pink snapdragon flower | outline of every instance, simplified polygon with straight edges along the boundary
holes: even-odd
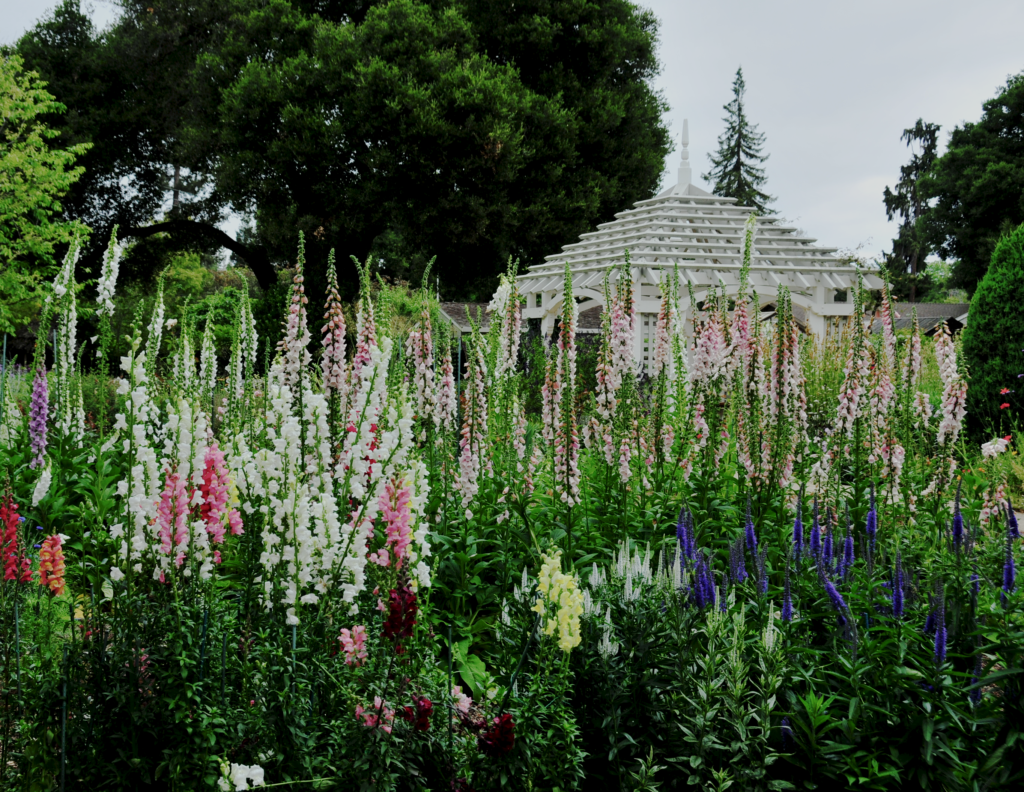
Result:
[[[358,666],[362,665],[367,659],[366,643],[367,635],[364,625],[355,625],[351,630],[344,628],[340,629],[339,641],[345,654],[345,664]]]
[[[396,568],[401,568],[403,560],[409,558],[409,547],[412,541],[411,520],[411,489],[406,477],[399,480],[393,479],[386,482],[384,491],[379,497],[379,507],[383,518],[386,523],[386,544],[394,555]]]
[[[490,461],[487,455],[485,440],[487,436],[487,399],[484,378],[485,365],[482,350],[477,350],[466,360],[466,376],[467,390],[464,403],[463,422],[459,444],[460,452],[459,459],[460,475],[455,484],[456,489],[460,492],[463,504],[467,508],[478,492],[480,476],[491,471]]]
[[[189,541],[188,512],[190,499],[187,492],[184,479],[177,473],[167,469],[165,473],[165,483],[157,509],[157,526],[161,552],[168,556],[177,549],[176,564],[179,568],[184,559],[184,549]]]
[[[207,531],[213,543],[220,544],[224,542],[225,530],[228,526],[234,536],[243,533],[241,518],[237,510],[228,508],[229,497],[230,477],[226,467],[223,453],[215,442],[207,449],[200,491],[203,498],[200,514],[206,524]]]
[[[337,279],[332,252],[328,265],[328,296],[324,319],[325,323],[321,330],[324,350],[322,364],[324,374],[323,383],[325,392],[329,395],[333,392],[343,395],[346,385],[345,366],[346,358],[345,323],[341,300],[338,292]]]
[[[438,387],[438,396],[435,406],[434,424],[443,431],[450,430],[454,425],[457,402],[451,350],[448,346],[441,361],[440,376]]]
[[[291,296],[282,339],[279,341],[277,349],[282,358],[283,384],[293,387],[299,382],[300,373],[312,362],[308,348],[310,337],[307,323],[306,306],[308,299],[304,293],[304,240],[300,231],[299,248],[296,261],[295,274],[292,279]]]
[[[456,710],[463,715],[468,715],[472,702],[471,697],[463,692],[461,686],[453,686],[451,693],[453,700],[453,705]]]
[[[386,733],[390,734],[392,730],[392,725],[394,718],[394,710],[383,700],[379,696],[375,696],[372,708],[365,708],[358,704],[355,709],[355,714],[357,719],[361,718],[365,726],[372,728],[377,727]]]
[[[376,328],[373,304],[367,288],[366,293],[362,295],[357,305],[357,321],[356,336],[357,344],[352,366],[352,374],[353,380],[357,377],[363,367],[372,360],[372,350],[377,347]]]
[[[435,377],[433,369],[433,344],[429,310],[424,307],[419,325],[410,332],[406,342],[406,354],[413,363],[412,396],[415,411],[418,417],[436,419],[435,402]]]
[[[941,409],[941,419],[937,434],[937,442],[941,445],[956,443],[966,411],[966,397],[967,385],[959,372],[955,347],[943,322],[935,336],[935,349],[939,367],[940,376],[943,382],[943,391]]]

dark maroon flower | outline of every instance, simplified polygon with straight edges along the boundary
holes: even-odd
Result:
[[[407,586],[402,586],[397,589],[392,589],[389,594],[389,614],[384,624],[383,637],[397,641],[411,636],[416,623],[417,605],[415,593]]]
[[[413,700],[414,706],[405,706],[401,717],[413,724],[414,731],[428,731],[429,729],[433,706],[431,701],[425,697],[421,696],[413,696]]]
[[[512,750],[514,742],[514,728],[511,714],[507,713],[493,719],[493,725],[478,737],[478,746],[481,752],[490,757],[497,758],[506,755]]]

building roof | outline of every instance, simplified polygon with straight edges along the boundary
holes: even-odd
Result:
[[[574,291],[600,292],[606,273],[613,281],[618,275],[616,268],[626,261],[627,251],[636,282],[659,286],[662,277],[678,266],[684,288],[688,284],[698,289],[721,285],[736,287],[743,260],[747,219],[755,209],[738,205],[734,199],[715,196],[693,184],[688,155],[688,130],[684,121],[682,159],[677,183],[653,198],[636,202],[633,207],[617,214],[614,220],[602,224],[518,276],[520,291],[525,295],[562,292],[565,266],[570,267]],[[836,248],[821,247],[776,216],[757,217],[752,246],[749,286],[754,290],[787,286],[793,291],[810,295],[816,287],[842,291],[855,284],[858,270],[836,256]],[[882,284],[875,276],[867,275],[869,287],[876,288]]]
[[[440,302],[440,309],[442,314],[449,322],[460,330],[464,335],[471,332],[470,316],[482,333],[486,333],[490,324],[490,315],[487,310],[488,303],[479,302],[475,303],[469,302]]]
[[[491,314],[486,310],[488,303],[441,302],[440,306],[441,314],[446,319],[463,334],[469,334],[471,330],[469,316],[478,325],[478,329],[483,333],[487,332],[490,326]],[[597,306],[580,312],[578,316],[577,331],[584,333],[595,333],[600,332],[603,312],[603,306]],[[526,328],[524,323],[524,332]]]
[[[893,324],[895,329],[911,329],[913,325],[913,316],[916,309],[919,328],[923,334],[928,335],[935,331],[943,321],[947,322],[951,331],[957,331],[966,324],[969,303],[898,303],[893,304],[894,314],[894,320]],[[882,329],[881,319],[877,318],[872,323],[872,332],[880,333]]]

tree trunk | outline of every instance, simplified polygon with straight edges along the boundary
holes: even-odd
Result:
[[[123,238],[133,237],[140,239],[147,238],[159,233],[178,234],[186,233],[201,234],[234,253],[245,262],[252,272],[261,288],[265,290],[271,287],[276,281],[276,273],[265,248],[261,246],[248,246],[232,238],[222,230],[211,224],[181,219],[173,219],[143,227],[120,229],[119,236]]]

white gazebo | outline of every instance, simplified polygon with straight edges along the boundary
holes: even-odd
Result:
[[[652,341],[661,300],[660,283],[677,265],[684,293],[677,310],[688,319],[689,299],[685,294],[686,284],[691,284],[697,302],[703,301],[712,287],[724,288],[726,296],[737,294],[743,255],[744,227],[752,208],[736,205],[735,199],[714,196],[693,184],[688,152],[688,126],[684,120],[682,139],[682,160],[676,185],[617,214],[615,219],[600,226],[517,277],[521,294],[525,296],[524,318],[541,319],[543,334],[551,334],[561,308],[566,262],[571,270],[574,296],[580,299],[580,312],[604,304],[603,279],[610,269],[613,281],[628,252],[638,323],[634,352],[636,361],[646,366],[653,351]],[[778,217],[758,217],[752,250],[748,288],[757,293],[761,306],[776,302],[780,287],[789,288],[794,305],[802,307],[809,330],[824,335],[828,317],[849,317],[853,311],[851,288],[855,285],[858,270],[837,260],[836,249],[816,246],[814,240],[799,236],[796,228],[781,225]],[[865,285],[875,290],[883,285],[880,278],[865,273]]]

